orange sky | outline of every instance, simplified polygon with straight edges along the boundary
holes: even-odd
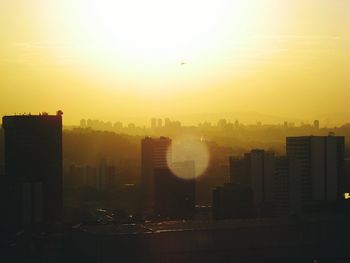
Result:
[[[302,119],[329,119],[335,123],[350,121],[350,111],[350,15],[350,1],[312,0],[279,1],[265,0],[240,1],[212,0],[145,1],[137,0],[123,1],[101,0],[0,0],[0,114],[47,111],[53,113],[59,108],[65,112],[64,119],[67,124],[77,123],[80,118],[97,118],[112,120],[134,118],[145,119],[168,116],[172,117],[202,113],[256,112],[271,115]],[[236,113],[233,119],[239,118]]]

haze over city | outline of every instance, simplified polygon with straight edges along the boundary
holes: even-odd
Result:
[[[64,124],[75,124],[82,118],[89,117],[113,121],[130,118],[138,124],[146,124],[152,116],[182,118],[189,124],[198,124],[198,116],[202,116],[200,121],[214,121],[207,114],[233,114],[232,119],[240,119],[239,113],[252,112],[269,116],[306,121],[317,119],[335,126],[346,122],[350,114],[348,103],[350,99],[349,87],[350,35],[349,1],[310,0],[280,1],[259,0],[245,1],[206,0],[176,1],[126,1],[94,0],[84,1],[54,0],[50,1],[38,0],[0,1],[0,43],[0,97],[5,98],[0,105],[0,113],[7,114],[30,112],[34,114],[43,111],[55,112],[59,107],[66,113]]]
[[[121,262],[144,263],[350,263],[350,73],[350,0],[127,0],[0,0],[0,262],[29,263],[102,263]]]

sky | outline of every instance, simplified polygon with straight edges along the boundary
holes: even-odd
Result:
[[[249,112],[304,120],[321,119],[338,124],[349,121],[350,115],[350,0],[278,0],[253,0],[249,1],[225,0],[138,0],[122,1],[114,0],[0,0],[0,114],[55,112],[59,109],[63,110],[65,124],[75,124],[82,118],[96,118],[104,120],[148,120],[153,117],[204,116],[210,114],[232,113],[232,119],[239,119],[239,113]],[[193,117],[189,122],[197,123],[199,118]]]

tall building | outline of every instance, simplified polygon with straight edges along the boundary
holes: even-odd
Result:
[[[155,192],[155,216],[159,218],[168,219],[188,219],[193,218],[195,210],[195,180],[193,176],[192,179],[186,179],[177,177],[169,168],[165,167],[161,168],[155,168],[154,172]]]
[[[213,218],[217,220],[224,219],[242,218],[246,218],[253,217],[254,215],[253,193],[251,187],[244,185],[236,183],[228,183],[223,186],[219,186],[213,190]]]
[[[314,128],[319,129],[319,120],[314,120]]]
[[[350,159],[345,159],[344,164],[344,170],[343,175],[341,179],[340,186],[341,186],[340,188],[341,194],[342,192],[345,196],[346,193],[350,193]]]
[[[248,153],[244,154],[244,158],[230,157],[230,171],[231,183],[236,183],[247,186],[251,187],[253,192],[253,196],[254,206],[256,207],[258,214],[270,213],[271,207],[273,200],[273,189],[274,167],[274,161],[275,157],[273,152],[264,151],[264,150],[255,149]]]
[[[300,178],[300,168],[296,159],[291,157],[283,156],[279,156],[275,158],[275,165],[274,184],[273,188],[274,210],[274,214],[277,216],[284,216],[295,215],[300,213],[300,196],[297,194],[300,192],[298,183]]]
[[[242,157],[240,156],[230,156],[229,159],[230,183],[237,183],[245,185],[250,185],[251,183],[251,178],[248,173],[250,165],[249,152]]]
[[[115,186],[116,182],[116,173],[115,166],[108,165],[106,160],[102,159],[100,162],[98,169],[97,188],[100,191],[104,191],[113,190]]]
[[[151,121],[151,127],[152,129],[156,129],[157,127],[157,119],[156,118],[152,118]]]
[[[195,179],[195,161],[193,160],[188,160],[190,161],[172,162],[171,167],[170,167],[173,172],[180,177],[186,179]]]
[[[167,154],[168,150],[171,145],[171,139],[164,137],[157,138],[145,137],[141,142],[141,172],[142,192],[143,214],[147,217],[151,217],[155,215],[155,186],[154,173],[156,168],[168,168],[167,159]]]
[[[86,125],[86,120],[85,119],[81,119],[80,122],[80,127],[82,128],[86,128],[87,124]]]
[[[116,176],[116,170],[114,165],[108,165],[106,161],[102,159],[98,167],[85,166],[77,165],[71,165],[67,174],[66,172],[64,179],[64,183],[65,187],[73,189],[78,189],[84,187],[90,187],[100,192],[116,190],[115,189],[117,183]]]
[[[5,143],[5,176],[11,190],[11,194],[8,199],[9,217],[11,224],[18,226],[31,225],[38,223],[53,223],[62,220],[62,112],[58,111],[57,115],[47,115],[49,114],[37,115],[7,116],[3,117],[3,123]]]
[[[162,128],[163,124],[162,126],[162,120],[160,117],[157,121],[158,128]]]
[[[339,181],[343,174],[344,164],[344,137],[340,136],[328,135],[330,136],[313,136],[291,137],[287,137],[286,142],[288,156],[293,157],[299,162],[300,168],[300,181],[299,179],[300,197],[301,201],[304,208],[310,205],[324,202],[325,201],[330,202],[338,200],[344,194],[340,192]]]

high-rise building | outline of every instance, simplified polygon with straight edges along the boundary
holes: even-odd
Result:
[[[86,128],[87,124],[86,125],[86,120],[85,119],[81,119],[80,122],[80,127],[82,128]]]
[[[169,165],[172,167],[170,167],[173,172],[180,177],[186,179],[195,179],[195,161],[193,160],[188,160],[190,161],[186,161],[174,162]]]
[[[251,183],[251,178],[248,174],[249,168],[250,166],[249,153],[246,153],[243,157],[239,156],[230,156],[229,159],[229,163],[230,169],[229,167],[230,175],[230,182],[233,183],[237,183],[245,185],[250,185]]]
[[[340,191],[344,196],[346,193],[350,193],[350,159],[345,159],[344,164],[344,170],[343,175],[341,179],[340,186]]]
[[[155,168],[154,172],[155,192],[155,216],[160,218],[173,219],[188,219],[193,218],[195,209],[195,181],[194,177],[191,179],[186,179],[177,177],[167,166],[162,168]]]
[[[146,217],[151,217],[155,215],[155,186],[154,173],[156,168],[168,168],[167,157],[168,150],[171,145],[171,139],[164,137],[157,138],[145,137],[141,142],[141,172],[142,190],[142,194],[143,212]],[[170,158],[168,155],[168,159]]]
[[[9,216],[12,224],[17,226],[30,225],[38,223],[52,223],[61,221],[62,217],[62,112],[58,111],[57,115],[49,115],[45,113],[42,115],[35,115],[7,116],[3,117],[3,124],[5,139],[5,176],[11,190],[11,194],[8,199]]]
[[[314,128],[319,129],[319,120],[314,120]]]
[[[156,129],[157,125],[157,119],[156,118],[152,118],[151,121],[151,127],[152,129]]]
[[[299,179],[300,197],[303,208],[313,204],[336,201],[342,196],[339,186],[339,181],[343,174],[344,164],[344,137],[340,136],[328,135],[330,136],[313,136],[287,137],[286,141],[287,155],[296,159],[300,166],[300,181]]]
[[[251,187],[253,193],[253,197],[254,205],[257,210],[257,214],[270,214],[272,209],[273,195],[274,162],[275,158],[274,154],[275,153],[257,149],[255,149],[250,152],[245,154],[243,158],[238,157],[230,157],[230,172],[231,182],[240,184],[245,185]]]
[[[86,170],[85,166],[74,165],[70,165],[69,170],[69,171],[64,173],[63,181],[65,189],[66,188],[76,189],[86,184]]]
[[[158,128],[162,128],[163,124],[162,126],[162,119],[160,118],[157,120]]]
[[[97,190],[102,191],[104,191],[113,190],[115,186],[116,180],[116,173],[115,166],[108,165],[106,160],[102,159],[100,162],[98,169],[97,188]]]
[[[112,191],[115,189],[117,181],[116,178],[116,170],[114,165],[108,165],[106,161],[102,159],[98,167],[85,166],[79,165],[71,165],[67,174],[66,172],[64,179],[64,183],[65,187],[73,189],[78,189],[84,187],[90,187],[100,192],[108,191]]]
[[[248,218],[254,216],[253,193],[251,187],[244,185],[236,183],[228,183],[223,186],[219,186],[213,190],[213,218],[218,220],[219,219]]]
[[[275,158],[275,165],[274,184],[273,188],[274,210],[274,214],[277,216],[284,216],[295,215],[300,213],[300,198],[298,194],[300,192],[298,183],[300,178],[300,168],[296,159],[291,157],[283,156],[279,156]]]

